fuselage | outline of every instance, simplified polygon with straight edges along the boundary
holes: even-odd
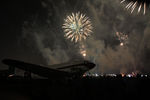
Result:
[[[56,78],[69,77],[76,76],[74,77],[78,76],[77,77],[81,76],[87,71],[95,67],[95,64],[91,62],[83,60],[84,61],[77,61],[69,62],[58,64],[46,66],[42,65],[39,65],[28,63],[21,61],[9,59],[4,59],[6,60],[1,61],[5,64],[12,68],[12,67],[20,69],[26,71],[36,74],[43,77],[50,78]]]

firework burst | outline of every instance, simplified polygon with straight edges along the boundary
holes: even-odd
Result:
[[[131,13],[133,13],[133,12],[137,7],[138,13],[143,9],[143,13],[145,16],[146,10],[150,5],[150,0],[121,0],[121,3],[128,2],[128,3],[125,8],[127,9],[131,9]]]
[[[71,15],[67,16],[68,17],[64,20],[65,22],[62,27],[64,29],[65,35],[64,35],[67,39],[71,39],[71,41],[75,41],[76,42],[80,41],[84,39],[85,40],[92,32],[93,27],[92,26],[90,19],[83,14],[82,14],[79,12],[75,14],[73,12]]]
[[[120,42],[120,46],[124,46],[124,45],[128,44],[128,35],[125,34],[120,32],[116,32],[116,35],[118,39]]]

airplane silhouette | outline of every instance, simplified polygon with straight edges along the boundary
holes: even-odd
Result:
[[[38,65],[24,62],[23,61],[8,59],[4,59],[2,62],[7,65],[9,66],[9,68],[7,72],[8,76],[10,76],[14,74],[15,68],[17,68],[25,71],[27,75],[27,72],[30,73],[36,74],[42,77],[44,77],[50,79],[54,79],[71,78],[79,78],[79,77],[81,78],[84,74],[86,72],[95,67],[95,64],[91,62],[86,60],[80,61],[74,61],[58,64],[51,65],[47,66]]]

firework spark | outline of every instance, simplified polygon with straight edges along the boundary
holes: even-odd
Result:
[[[126,7],[127,10],[131,8],[131,13],[133,13],[133,12],[136,8],[137,6],[138,14],[143,8],[143,13],[145,16],[146,10],[149,6],[150,4],[150,0],[123,0],[119,3],[130,2],[126,5],[125,9]]]
[[[128,35],[125,34],[120,32],[116,32],[116,35],[118,39],[120,42],[120,46],[124,46],[124,45],[128,44]]]
[[[84,44],[80,44],[79,48],[80,50],[80,54],[85,58],[87,56],[86,52],[87,54],[86,49]]]
[[[67,39],[71,39],[71,41],[73,41],[77,42],[82,40],[83,38],[84,40],[88,37],[86,36],[90,36],[90,33],[92,33],[92,29],[93,29],[90,19],[83,14],[82,14],[79,12],[75,14],[73,12],[72,15],[66,16],[68,17],[64,20],[65,22],[62,27],[64,29],[65,35],[64,35]]]

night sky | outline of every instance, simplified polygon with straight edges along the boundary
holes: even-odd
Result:
[[[31,56],[29,57],[25,55],[37,55],[32,52],[30,52],[30,50],[31,48],[26,47],[25,44],[22,43],[22,29],[24,21],[29,19],[36,14],[42,9],[40,0],[25,0],[19,1],[21,0],[13,0],[15,1],[8,0],[10,1],[1,2],[1,14],[0,18],[1,22],[1,30],[0,43],[1,45],[0,56],[1,54],[0,58],[1,60],[5,58],[11,58],[31,60],[32,59],[32,61],[37,61],[41,58],[34,60],[36,59],[32,58],[33,56]],[[2,64],[1,65],[2,67]]]
[[[97,67],[92,71],[98,73],[121,73],[119,72],[128,73],[133,72],[149,73],[150,71],[150,22],[150,16],[149,9],[147,10],[146,15],[136,13],[136,11],[132,14],[128,11],[124,9],[125,5],[124,4],[120,5],[119,0],[10,0],[1,2],[0,9],[1,14],[0,17],[0,23],[1,27],[0,32],[0,43],[1,47],[0,52],[0,60],[7,58],[17,59],[20,60],[37,64],[42,64],[47,65],[65,62],[71,60],[78,59],[82,59],[82,57],[79,53],[79,44],[73,43],[68,40],[64,38],[64,33],[62,27],[62,25],[66,16],[72,13],[80,12],[86,14],[91,20],[93,27],[94,27],[92,35],[89,37],[87,39],[84,43],[86,45],[87,55],[86,59],[91,61],[97,64]],[[127,34],[129,37],[129,42],[127,46],[121,47],[115,35],[116,32],[121,32]],[[1,63],[0,65],[0,69],[6,69],[7,67]]]

